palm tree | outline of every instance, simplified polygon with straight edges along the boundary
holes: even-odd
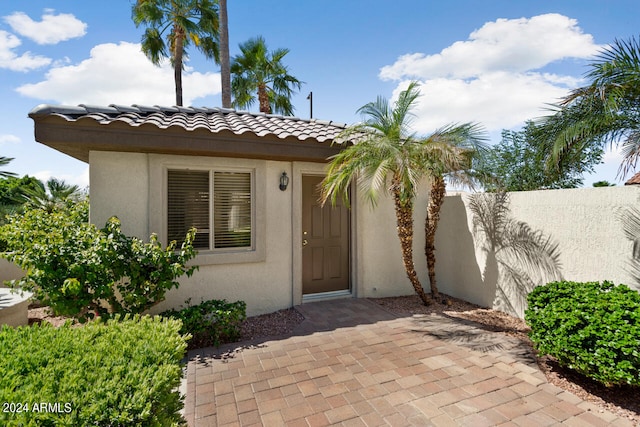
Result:
[[[425,252],[427,259],[432,296],[436,301],[439,294],[437,289],[435,275],[435,234],[446,189],[445,175],[456,182],[470,183],[472,175],[464,173],[470,170],[473,157],[484,150],[484,132],[477,124],[448,125],[438,130],[428,137],[421,139],[409,133],[411,110],[420,94],[417,82],[413,82],[400,95],[392,109],[386,99],[379,97],[376,101],[365,105],[357,111],[367,117],[364,123],[348,128],[339,138],[343,140],[356,140],[354,144],[332,158],[323,185],[323,203],[330,199],[334,203],[338,195],[342,195],[348,205],[348,187],[355,177],[364,196],[375,206],[379,194],[390,180],[390,189],[394,199],[398,235],[400,240],[405,271],[415,291],[426,305],[430,302],[417,276],[413,260],[413,207],[419,181],[425,177],[430,179],[431,185],[425,228]]]
[[[219,25],[216,0],[137,0],[133,7],[133,20],[136,26],[145,25],[146,29],[142,39],[142,50],[154,65],[159,65],[163,58],[170,58],[174,71],[176,98],[176,105],[182,106],[182,78],[183,62],[188,46],[192,43],[208,58],[212,58],[219,64],[219,54],[218,37]]]
[[[487,150],[485,134],[482,128],[478,124],[467,123],[460,125],[450,125],[443,127],[421,142],[424,152],[427,173],[431,181],[431,186],[425,223],[425,254],[427,261],[431,295],[436,302],[439,298],[435,270],[436,261],[435,252],[435,237],[440,216],[440,212],[446,193],[446,185],[445,176],[454,183],[472,187],[475,179],[472,170],[473,160],[481,157]]]
[[[302,82],[290,74],[288,68],[282,63],[282,59],[289,53],[289,49],[278,49],[272,52],[268,51],[264,38],[256,37],[240,45],[241,54],[234,57],[231,63],[230,69],[232,76],[231,88],[234,97],[233,106],[237,108],[243,108],[250,107],[255,102],[257,93],[260,113],[280,113],[284,115],[292,115],[294,110],[290,100],[294,93],[294,89],[300,90]]]
[[[227,108],[231,108],[231,89],[230,68],[229,45],[228,20],[227,5],[227,0],[219,0],[220,53],[221,77],[221,89],[222,107]]]
[[[45,185],[41,185],[37,186],[33,189],[29,189],[25,190],[25,197],[29,206],[44,209],[50,212],[54,207],[65,203],[69,200],[73,201],[77,201],[83,198],[83,193],[77,185],[72,185],[67,183],[63,180],[55,178],[50,178]]]
[[[542,119],[542,127],[545,137],[554,142],[554,147],[550,157],[556,163],[574,147],[583,148],[598,146],[620,144],[622,151],[623,159],[618,173],[624,176],[635,167],[640,156],[640,41],[633,38],[628,41],[616,40],[612,45],[600,52],[586,76],[591,84],[574,90],[559,103],[553,107],[554,114]]]

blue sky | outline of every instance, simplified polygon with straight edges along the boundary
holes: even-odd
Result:
[[[501,129],[520,130],[524,121],[544,114],[544,107],[580,84],[590,57],[616,38],[625,39],[638,35],[640,4],[637,0],[468,0],[464,1],[400,0],[393,2],[373,0],[229,0],[230,56],[238,54],[238,44],[261,34],[270,48],[290,48],[286,61],[292,74],[306,83],[293,100],[297,117],[309,118],[308,93],[313,91],[313,117],[352,124],[360,119],[355,110],[380,95],[391,98],[413,80],[421,82],[422,95],[414,123],[415,131],[425,135],[448,123],[473,121],[483,124],[497,143]],[[172,73],[168,64],[155,68],[140,52],[139,43],[143,28],[136,28],[131,19],[131,0],[104,2],[68,0],[1,0],[0,5],[0,137],[0,155],[16,158],[7,169],[43,179],[53,176],[84,186],[88,185],[88,165],[34,142],[32,121],[26,115],[37,104],[113,104],[172,105],[174,101]],[[184,105],[220,106],[219,67],[192,49],[184,78]],[[585,177],[585,186],[602,178],[620,184],[616,176],[620,155],[610,151],[595,175]]]

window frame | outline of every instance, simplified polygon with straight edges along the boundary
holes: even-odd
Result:
[[[209,238],[210,249],[199,249],[194,263],[199,265],[218,264],[248,263],[265,261],[266,257],[266,230],[264,214],[266,205],[265,188],[266,162],[262,160],[192,157],[188,156],[157,155],[150,155],[149,162],[151,180],[150,187],[150,231],[157,233],[160,243],[168,244],[167,234],[168,210],[168,170],[189,170],[209,172],[209,186],[210,190],[209,215],[211,234]],[[231,172],[250,173],[251,185],[251,210],[252,232],[250,247],[219,248],[211,248],[214,237],[213,229],[214,225],[214,172]]]

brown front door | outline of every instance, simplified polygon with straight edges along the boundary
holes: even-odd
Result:
[[[302,181],[303,187],[302,204],[302,227],[303,295],[346,290],[350,289],[349,258],[349,210],[343,205],[341,199],[334,208],[328,201],[323,208],[319,202],[319,192],[318,187],[323,177],[313,176],[303,176]]]

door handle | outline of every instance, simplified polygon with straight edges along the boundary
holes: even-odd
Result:
[[[302,244],[304,246],[306,246],[308,244],[308,240],[307,239],[303,239]]]

